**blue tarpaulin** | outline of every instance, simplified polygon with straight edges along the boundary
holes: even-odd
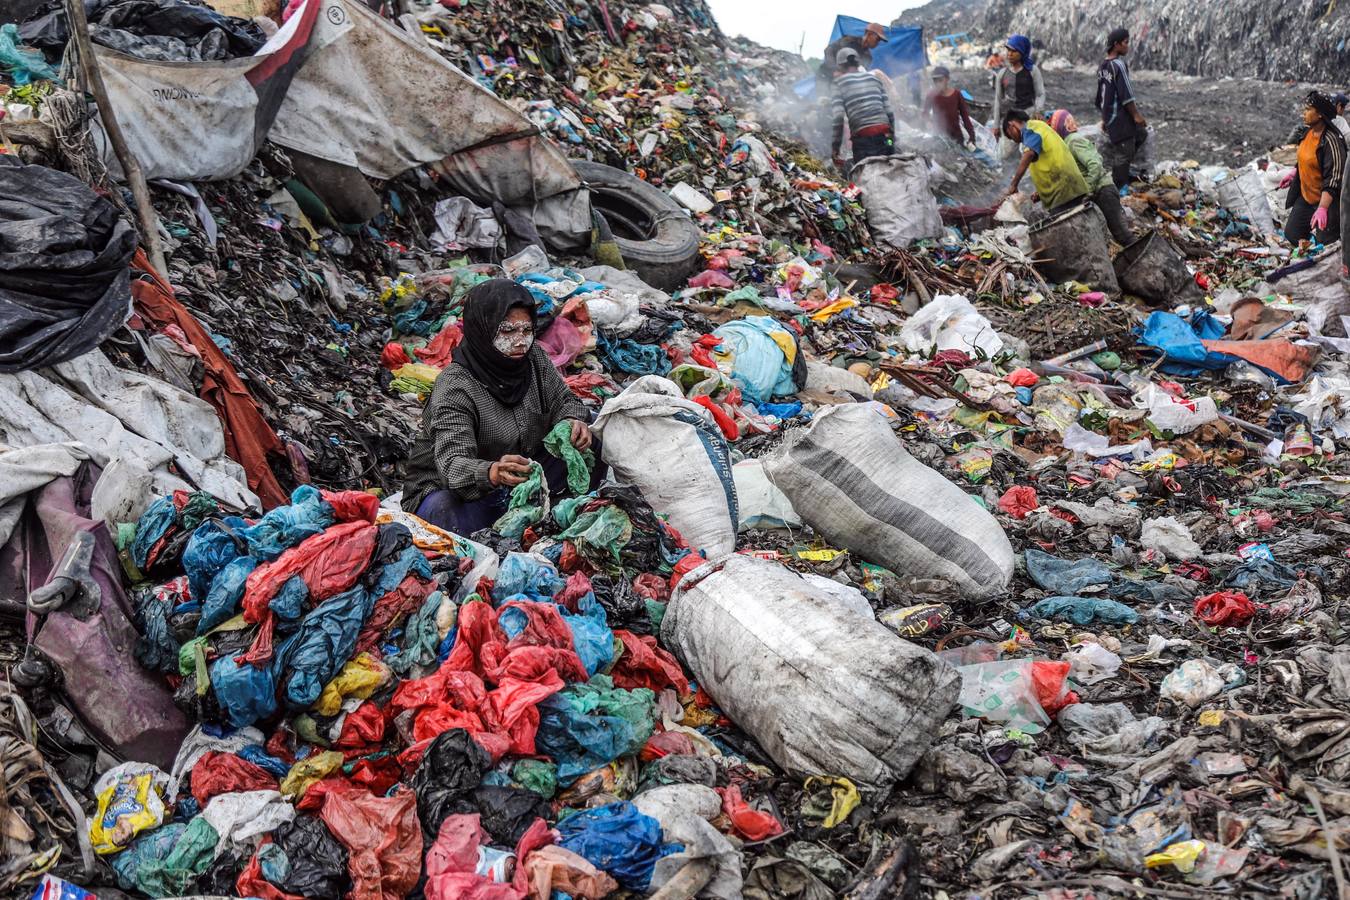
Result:
[[[879,69],[892,78],[902,76],[926,66],[928,62],[922,27],[907,27],[885,26],[886,41],[872,49],[872,68]],[[838,15],[830,39],[831,43],[843,36],[862,36],[869,22],[865,20],[843,15]]]

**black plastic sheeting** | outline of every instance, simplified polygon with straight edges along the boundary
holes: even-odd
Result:
[[[251,21],[224,15],[204,5],[176,0],[84,0],[92,39],[98,44],[141,59],[164,61],[216,61],[251,56],[264,45],[266,39],[261,29]],[[49,0],[39,11],[20,26],[19,33],[23,42],[41,49],[52,62],[60,58],[70,34],[61,0]]]
[[[0,372],[11,373],[66,361],[94,349],[124,322],[130,310],[129,263],[137,244],[137,234],[108,199],[99,196],[77,178],[43,166],[23,164],[8,156],[0,156]]]

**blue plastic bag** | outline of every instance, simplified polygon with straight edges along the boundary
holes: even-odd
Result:
[[[535,557],[525,553],[509,553],[501,565],[492,591],[493,599],[497,604],[513,599],[526,599],[536,601],[551,600],[566,584],[554,569]]]
[[[641,813],[630,802],[618,802],[575,814],[558,824],[559,845],[585,858],[594,865],[610,874],[622,887],[635,891],[647,891],[656,861],[664,857],[684,850],[683,844],[662,844],[661,826],[657,820]]]
[[[236,538],[239,529],[247,526],[243,519],[231,517],[221,521],[209,520],[204,522],[195,529],[185,546],[182,559],[184,570],[188,577],[192,598],[204,604],[216,577],[227,565],[242,554]]]
[[[217,699],[232,726],[241,727],[253,724],[274,714],[277,708],[275,679],[272,666],[256,667],[247,663],[241,665],[235,662],[234,656],[228,654],[217,659],[210,664],[210,680]]]
[[[136,533],[131,546],[132,559],[138,568],[144,569],[147,563],[149,553],[175,522],[178,515],[171,495],[155,500],[145,511],[137,522]]]
[[[1025,554],[1027,573],[1040,587],[1057,595],[1076,595],[1093,586],[1106,585],[1112,583],[1113,575],[1109,568],[1099,560],[1088,558],[1072,561],[1060,559],[1035,548],[1029,548]]]
[[[638,376],[654,374],[665,375],[671,370],[670,361],[661,346],[654,344],[642,344],[629,339],[610,339],[600,331],[596,331],[597,351],[607,368]]]
[[[230,560],[215,576],[202,602],[202,611],[197,630],[197,635],[202,635],[231,618],[239,612],[248,576],[258,566],[258,560],[250,556],[241,556]]]
[[[1095,623],[1114,624],[1133,624],[1138,621],[1138,614],[1128,606],[1110,599],[1069,596],[1053,596],[1041,600],[1019,614],[1019,618],[1064,621],[1083,626]]]
[[[1236,361],[1237,357],[1207,350],[1201,341],[1220,339],[1224,333],[1223,328],[1209,314],[1197,315],[1193,324],[1170,312],[1154,311],[1145,322],[1140,335],[1141,342],[1159,351],[1165,357],[1160,369],[1167,373],[1184,376],[1196,376],[1207,370],[1221,370]]]
[[[740,386],[746,398],[759,405],[776,396],[786,396],[796,393],[797,386],[791,377],[795,355],[791,359],[772,335],[786,336],[791,345],[795,347],[795,337],[769,316],[751,316],[722,325],[712,333],[722,341],[724,350],[731,354],[733,367],[732,380]]]
[[[304,616],[295,632],[278,647],[273,664],[287,707],[294,711],[308,709],[318,698],[324,687],[354,655],[357,638],[374,605],[374,595],[360,586],[327,599]]]
[[[332,506],[323,500],[319,490],[310,485],[301,485],[291,494],[291,505],[273,508],[253,525],[240,531],[238,535],[248,543],[249,554],[263,561],[273,561],[286,550],[323,531],[334,523],[336,519]]]

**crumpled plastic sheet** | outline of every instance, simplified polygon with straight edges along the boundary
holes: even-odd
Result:
[[[630,890],[644,891],[648,888],[654,866],[659,859],[682,850],[682,845],[663,843],[660,825],[656,820],[641,813],[629,802],[618,802],[575,814],[558,824],[559,845],[576,853],[612,875],[620,885]]]

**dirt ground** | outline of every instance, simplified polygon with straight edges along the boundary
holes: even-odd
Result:
[[[1194,159],[1203,164],[1239,165],[1283,142],[1300,118],[1301,100],[1315,85],[1229,78],[1215,80],[1157,71],[1134,72],[1135,86],[1141,108],[1159,139],[1158,159]],[[1098,120],[1093,103],[1096,86],[1094,67],[1043,71],[1048,101],[1052,108],[1067,107],[1083,125]],[[987,108],[993,99],[987,71],[966,68],[955,73],[959,84]]]

